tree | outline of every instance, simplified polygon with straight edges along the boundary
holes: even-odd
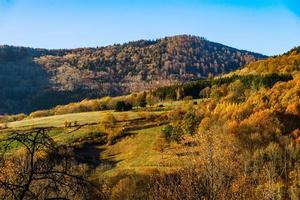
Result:
[[[182,87],[178,87],[176,90],[176,100],[181,100],[183,97],[183,91]]]
[[[202,98],[209,98],[210,97],[211,89],[210,87],[207,87],[203,89],[199,92],[199,96]]]
[[[199,132],[196,136],[196,140],[201,154],[198,161],[200,164],[201,172],[203,176],[203,185],[206,192],[205,197],[210,200],[221,199],[246,199],[238,197],[229,198],[228,196],[230,193],[231,186],[235,177],[236,177],[241,165],[235,160],[231,158],[237,155],[237,151],[233,135],[229,135],[224,132],[224,128],[221,126],[224,126],[217,116],[211,116],[203,119],[199,125]],[[233,195],[239,195],[238,193]]]
[[[148,105],[153,106],[155,102],[155,100],[156,100],[152,91],[150,91],[146,96],[146,102]]]
[[[244,84],[239,80],[237,80],[233,82],[228,86],[228,93],[226,99],[231,102],[241,103],[242,102],[245,100],[245,94],[244,96],[245,88]]]
[[[138,96],[138,106],[142,107],[146,107],[147,103],[146,96],[146,92],[143,92],[142,94]]]
[[[107,113],[109,114],[106,114],[103,118],[100,123],[101,126],[105,129],[113,128],[116,125],[117,121],[115,117],[112,113]]]
[[[183,120],[183,124],[182,127],[183,131],[185,134],[189,134],[191,135],[195,134],[198,126],[198,122],[197,117],[195,113],[195,110],[194,109],[190,109],[185,115]]]
[[[95,194],[96,189],[94,192],[89,191],[95,189],[91,184],[84,179],[84,169],[77,165],[69,151],[65,148],[61,147],[57,147],[53,139],[49,137],[45,129],[37,129],[29,132],[19,133],[14,133],[10,135],[5,139],[1,140],[0,159],[0,199],[16,199],[20,200],[27,199],[84,199],[92,198],[88,195]],[[19,147],[18,151],[12,154],[11,149],[17,146]]]
[[[174,141],[178,143],[180,142],[182,138],[183,132],[180,126],[176,125],[168,125],[162,130],[165,140],[166,138],[166,141],[170,143],[170,142]]]
[[[127,111],[132,110],[132,104],[128,103],[124,101],[118,101],[115,106],[115,110],[118,111]]]

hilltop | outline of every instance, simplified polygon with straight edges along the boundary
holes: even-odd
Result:
[[[209,41],[202,37],[183,35],[155,40],[142,40],[103,47],[93,48],[84,48],[65,50],[52,50],[5,46],[0,46],[0,97],[0,114],[7,113],[18,113],[23,112],[28,113],[35,110],[51,108],[56,105],[79,101],[86,98],[97,98],[108,95],[114,96],[127,94],[131,92],[144,90],[207,77],[211,74],[215,75],[227,73],[263,57],[263,55],[233,48]]]

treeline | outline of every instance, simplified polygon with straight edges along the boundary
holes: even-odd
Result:
[[[300,46],[296,46],[298,47],[295,47],[286,53],[282,54],[284,55],[288,55],[293,53],[300,54]]]
[[[227,77],[218,78],[210,80],[206,79],[201,80],[184,84],[164,87],[159,88],[153,92],[153,95],[157,97],[161,100],[179,100],[185,97],[190,96],[193,98],[202,98],[206,96],[205,92],[208,92],[208,89],[205,91],[202,90],[215,86],[217,87],[223,84],[228,84],[233,82],[239,80],[243,83],[245,87],[254,89],[258,90],[262,87],[266,87],[271,88],[276,82],[281,81],[288,81],[294,78],[289,74],[280,74],[272,73],[274,74],[258,75],[234,75]]]
[[[86,99],[80,102],[67,104],[68,105],[58,105],[51,109],[32,112],[29,116],[33,118],[38,117],[71,113],[85,112],[105,110],[115,110],[120,111],[132,109],[132,107],[141,107],[152,106],[162,101],[171,100],[195,99],[202,98],[216,97],[223,95],[221,91],[217,91],[224,85],[227,85],[239,81],[241,82],[239,87],[246,88],[257,91],[261,88],[271,88],[276,82],[283,81],[288,81],[294,78],[288,74],[269,74],[267,75],[249,75],[245,76],[241,75],[236,75],[214,79],[205,79],[194,82],[186,83],[185,84],[159,88],[157,90],[137,93],[133,93],[129,95],[116,97],[106,97],[99,99]]]
[[[69,50],[60,49],[54,50],[50,50],[38,48],[18,47],[6,45],[0,45],[0,62],[12,62],[19,61],[23,59],[42,56],[44,55],[61,56],[67,53]]]

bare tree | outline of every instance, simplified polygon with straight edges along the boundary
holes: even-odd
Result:
[[[16,132],[11,134],[4,139],[0,141],[0,199],[16,199],[20,200],[27,199],[88,199],[92,198],[89,194],[95,194],[95,192],[89,192],[89,190],[95,190],[91,183],[85,180],[84,175],[84,168],[75,162],[72,155],[66,147],[58,147],[53,140],[47,133],[46,129],[38,129],[30,131],[19,133]]]

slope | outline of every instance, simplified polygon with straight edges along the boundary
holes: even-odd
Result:
[[[209,41],[201,37],[183,35],[154,40],[143,40],[104,47],[94,48],[85,48],[69,50],[50,50],[19,47],[1,46],[0,51],[0,93],[1,97],[0,108],[0,113],[18,113],[23,112],[27,113],[36,110],[50,108],[56,105],[79,101],[85,98],[96,98],[108,95],[113,96],[125,94],[134,91],[139,91],[165,85],[206,77],[210,74],[220,74],[228,72],[264,56],[254,53],[233,48]]]

